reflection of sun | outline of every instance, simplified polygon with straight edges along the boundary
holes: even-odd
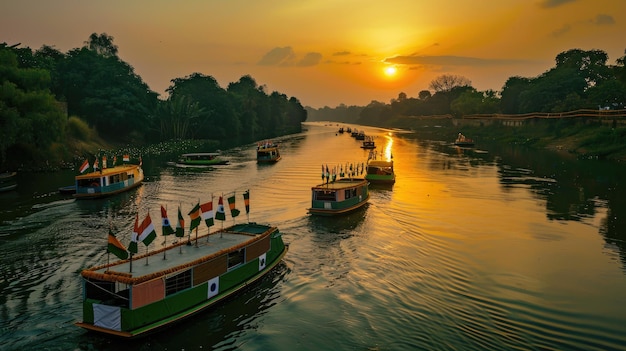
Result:
[[[394,76],[397,72],[397,71],[396,67],[392,66],[387,66],[389,67],[385,67],[384,71],[386,76],[390,77]]]

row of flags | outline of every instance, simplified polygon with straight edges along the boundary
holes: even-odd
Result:
[[[329,169],[328,165],[322,165],[322,171],[321,175],[322,177],[322,181],[326,180],[326,183],[335,181],[338,174],[341,178],[346,176],[351,177],[363,174],[365,167],[364,163],[351,164],[346,163],[344,170],[344,165],[334,166]]]
[[[81,165],[79,171],[81,174],[88,170],[91,166],[94,172],[100,169],[100,162],[97,156],[92,166],[87,158]],[[102,165],[102,169],[107,169],[107,156],[103,155],[101,159]],[[126,163],[130,162],[130,155],[126,154],[123,157],[123,162]],[[117,156],[113,156],[113,168],[117,163]],[[140,155],[139,161],[140,167],[142,164],[142,160]]]
[[[149,213],[144,220],[139,225],[139,219],[137,214],[131,240],[127,249],[110,230],[109,232],[107,250],[121,259],[127,259],[130,253],[135,255],[138,251],[138,243],[141,242],[146,246],[150,245],[157,236],[157,235]],[[214,219],[225,221],[226,215],[223,200],[223,196],[219,196],[217,208],[215,214],[213,211],[213,200],[202,204],[198,202],[188,214],[190,220],[189,233],[200,226],[202,219],[208,228],[214,225]],[[173,234],[177,237],[185,237],[185,221],[179,205],[178,210],[178,220],[174,229],[170,222],[165,208],[161,205],[162,231],[162,235],[167,236]],[[239,215],[240,211],[236,208],[234,192],[227,200],[231,215],[233,219]],[[247,215],[249,213],[249,189],[243,193],[244,204]]]

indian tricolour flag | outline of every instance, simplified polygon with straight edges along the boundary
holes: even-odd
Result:
[[[175,230],[176,236],[177,237],[184,237],[184,219],[180,209],[180,206],[178,209],[178,222],[176,226],[176,232]]]
[[[139,232],[138,241],[142,242],[147,246],[157,237],[155,229],[153,225],[149,213],[141,224]]]
[[[123,155],[123,162],[129,162],[130,160],[130,156],[128,154],[124,154],[126,155]]]
[[[89,164],[88,159],[85,159],[81,166],[79,170],[81,172],[79,173],[83,173],[89,168]]]
[[[214,219],[212,201],[211,201],[201,205],[201,215],[205,222],[208,228],[209,227],[213,225],[214,225]]]
[[[223,198],[221,195],[219,198],[217,210],[215,217],[216,219],[224,221],[225,219],[225,211],[223,203]]]
[[[118,258],[123,259],[127,259],[128,257],[128,252],[126,249],[119,241],[111,231],[109,231],[107,250],[117,256]]]
[[[201,220],[200,211],[200,206],[198,202],[188,214],[189,215],[191,220],[190,223],[190,232],[199,226]]]
[[[174,229],[172,227],[167,215],[166,209],[162,206],[161,207],[162,228],[162,235],[169,235],[174,233]]]

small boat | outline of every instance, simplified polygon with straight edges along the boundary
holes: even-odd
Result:
[[[117,256],[115,261],[83,270],[80,274],[82,278],[82,321],[74,324],[87,330],[124,338],[137,338],[164,328],[211,307],[250,285],[264,276],[280,263],[288,250],[289,245],[284,243],[280,231],[273,226],[250,222],[235,225],[213,232],[182,240],[159,249],[134,257],[113,235],[109,233],[108,250]],[[152,230],[146,237],[157,237],[150,219],[149,225],[139,225],[138,232],[143,233]],[[181,229],[183,237],[185,228]]]
[[[75,178],[75,192],[73,196],[80,199],[91,199],[105,197],[132,189],[140,185],[144,179],[144,174],[140,165],[130,164],[126,164],[78,175]]]
[[[474,142],[473,139],[468,138],[461,133],[459,133],[457,138],[454,143],[455,146],[467,147],[471,147],[474,146]]]
[[[311,206],[308,210],[309,213],[314,215],[329,216],[341,215],[357,209],[366,204],[369,198],[369,182],[362,178],[340,178],[312,187],[312,199]]]
[[[356,140],[365,140],[366,136],[364,131],[359,131],[355,137]]]
[[[374,138],[370,136],[366,136],[362,143],[362,144],[361,148],[366,149],[375,149],[376,147],[375,143]]]
[[[342,127],[340,127],[338,131],[339,134],[343,134],[344,132],[344,128]]]
[[[0,173],[0,192],[3,192],[12,190],[16,188],[17,186],[17,173],[15,172],[3,172],[5,173]]]
[[[391,184],[395,183],[395,176],[393,160],[376,160],[372,159],[374,160],[369,160],[367,165],[365,179],[373,184]]]
[[[272,141],[266,141],[257,145],[257,149],[256,154],[258,164],[259,163],[273,163],[277,162],[281,159],[281,155],[279,149],[279,145]]]
[[[220,153],[186,153],[188,154],[183,154],[178,158],[177,164],[181,165],[196,166],[204,166],[225,165],[229,163],[229,161],[225,160],[220,157]]]

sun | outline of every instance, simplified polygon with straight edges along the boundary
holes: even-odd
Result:
[[[389,66],[384,68],[384,72],[386,76],[391,77],[395,76],[397,72],[397,68],[394,66]]]

